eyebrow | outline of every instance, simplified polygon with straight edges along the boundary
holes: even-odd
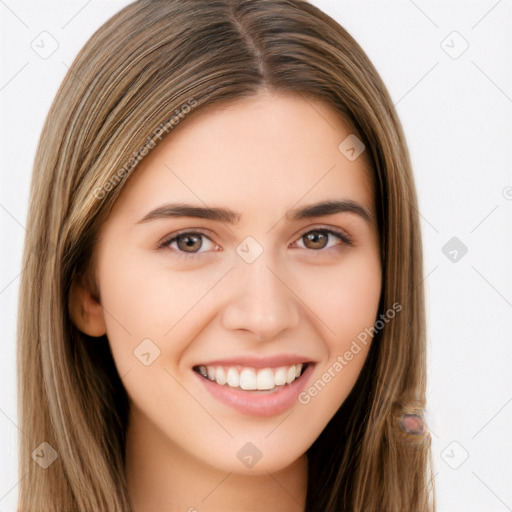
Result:
[[[206,219],[232,224],[238,223],[241,217],[240,213],[226,208],[208,207],[204,207],[187,204],[180,203],[176,204],[169,204],[163,205],[147,213],[137,224],[144,223],[152,220],[177,217],[188,217]],[[288,220],[293,221],[348,212],[358,215],[367,223],[372,224],[374,220],[372,215],[363,205],[351,200],[329,200],[316,203],[300,208],[291,209],[286,212],[285,216]]]

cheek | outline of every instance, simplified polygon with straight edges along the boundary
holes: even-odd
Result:
[[[335,284],[337,292],[331,291],[328,303],[337,305],[337,307],[332,306],[329,312],[331,316],[338,344],[345,345],[348,338],[353,339],[366,328],[373,325],[376,318],[381,292],[381,282],[380,265],[377,261],[367,265],[359,261],[351,273],[347,268],[347,272],[340,273],[338,280]]]
[[[377,251],[348,255],[346,260],[340,266],[312,269],[303,272],[295,278],[300,284],[298,294],[306,304],[308,308],[317,318],[316,323],[324,334],[330,357],[335,357],[346,350],[347,344],[366,328],[373,325],[376,319],[381,292],[381,267]]]
[[[198,315],[203,312],[203,302],[211,290],[221,281],[229,266],[212,270],[207,268],[181,272],[171,270],[165,266],[165,261],[159,261],[148,264],[147,257],[137,252],[124,252],[122,257],[113,250],[109,250],[98,267],[97,276],[101,285],[100,292],[109,342],[120,374],[127,371],[133,366],[137,352],[145,347],[151,349],[152,345],[149,340],[157,347],[153,349],[156,354],[160,349],[173,358],[178,358],[193,338],[194,327],[199,328]],[[190,336],[180,334],[185,327]],[[168,354],[170,347],[172,353]]]
[[[309,385],[299,397],[299,402],[304,408],[304,413],[315,421],[308,424],[313,429],[325,426],[350,393],[360,373],[366,359],[372,340],[369,329],[374,326],[377,314],[381,291],[381,266],[376,252],[355,258],[334,272],[327,272],[323,275],[310,275],[308,284],[303,278],[303,290],[309,289],[308,304],[320,319],[316,323],[322,331],[327,356],[317,367]],[[310,286],[313,282],[327,284],[320,286]]]

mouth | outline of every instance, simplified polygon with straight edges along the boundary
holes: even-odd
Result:
[[[277,367],[267,367],[258,369],[251,367],[244,367],[239,365],[233,366],[222,366],[200,365],[193,368],[194,371],[206,379],[219,385],[246,391],[276,391],[292,383],[301,377],[306,370],[309,363],[298,363],[289,365]]]
[[[294,361],[280,361],[280,365],[264,366],[265,362],[241,361],[239,365],[234,362],[220,362],[204,364],[194,366],[193,370],[200,382],[216,401],[246,415],[264,417],[271,417],[283,413],[298,403],[298,395],[306,386],[315,366],[315,362],[307,361],[296,362]]]

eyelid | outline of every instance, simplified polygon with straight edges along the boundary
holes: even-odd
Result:
[[[205,253],[212,252],[211,251],[189,252],[191,253],[170,248],[169,244],[174,241],[181,235],[187,234],[192,235],[199,235],[210,240],[211,243],[219,247],[203,229],[199,228],[187,228],[167,235],[157,243],[157,249],[163,249],[167,248],[179,256],[187,258],[193,258]],[[343,230],[329,226],[321,225],[317,226],[309,226],[305,229],[301,231],[299,235],[295,237],[293,244],[300,240],[306,235],[311,232],[322,232],[336,236],[342,243],[338,245],[342,245],[353,246],[353,241],[351,236],[350,236]],[[303,249],[315,252],[323,252],[324,248],[316,250],[305,248]]]
[[[211,237],[200,228],[187,228],[167,235],[160,240],[157,244],[157,249],[163,249],[167,248],[176,253],[183,256],[192,257],[196,255],[201,254],[209,251],[203,251],[195,253],[188,253],[184,251],[174,250],[176,249],[170,249],[169,244],[174,241],[181,235],[187,234],[192,235],[200,235],[203,237],[208,239],[212,244],[217,245],[211,238]]]
[[[348,235],[345,231],[339,228],[335,228],[330,226],[321,225],[319,226],[310,226],[305,230],[301,231],[301,234],[297,237],[293,243],[295,243],[300,240],[306,235],[311,232],[321,232],[333,235],[342,241],[341,245],[353,246],[353,241],[352,237]],[[311,251],[316,252],[321,252],[325,249],[323,248],[315,251],[312,248]]]

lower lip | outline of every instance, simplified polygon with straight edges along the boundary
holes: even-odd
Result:
[[[212,396],[222,403],[231,407],[244,414],[253,416],[268,417],[274,416],[282,413],[288,410],[297,402],[297,398],[301,391],[305,388],[307,381],[313,370],[314,365],[310,363],[306,368],[301,376],[290,384],[284,386],[277,391],[245,391],[238,388],[232,388],[226,385],[220,385],[198,374],[197,376]]]

